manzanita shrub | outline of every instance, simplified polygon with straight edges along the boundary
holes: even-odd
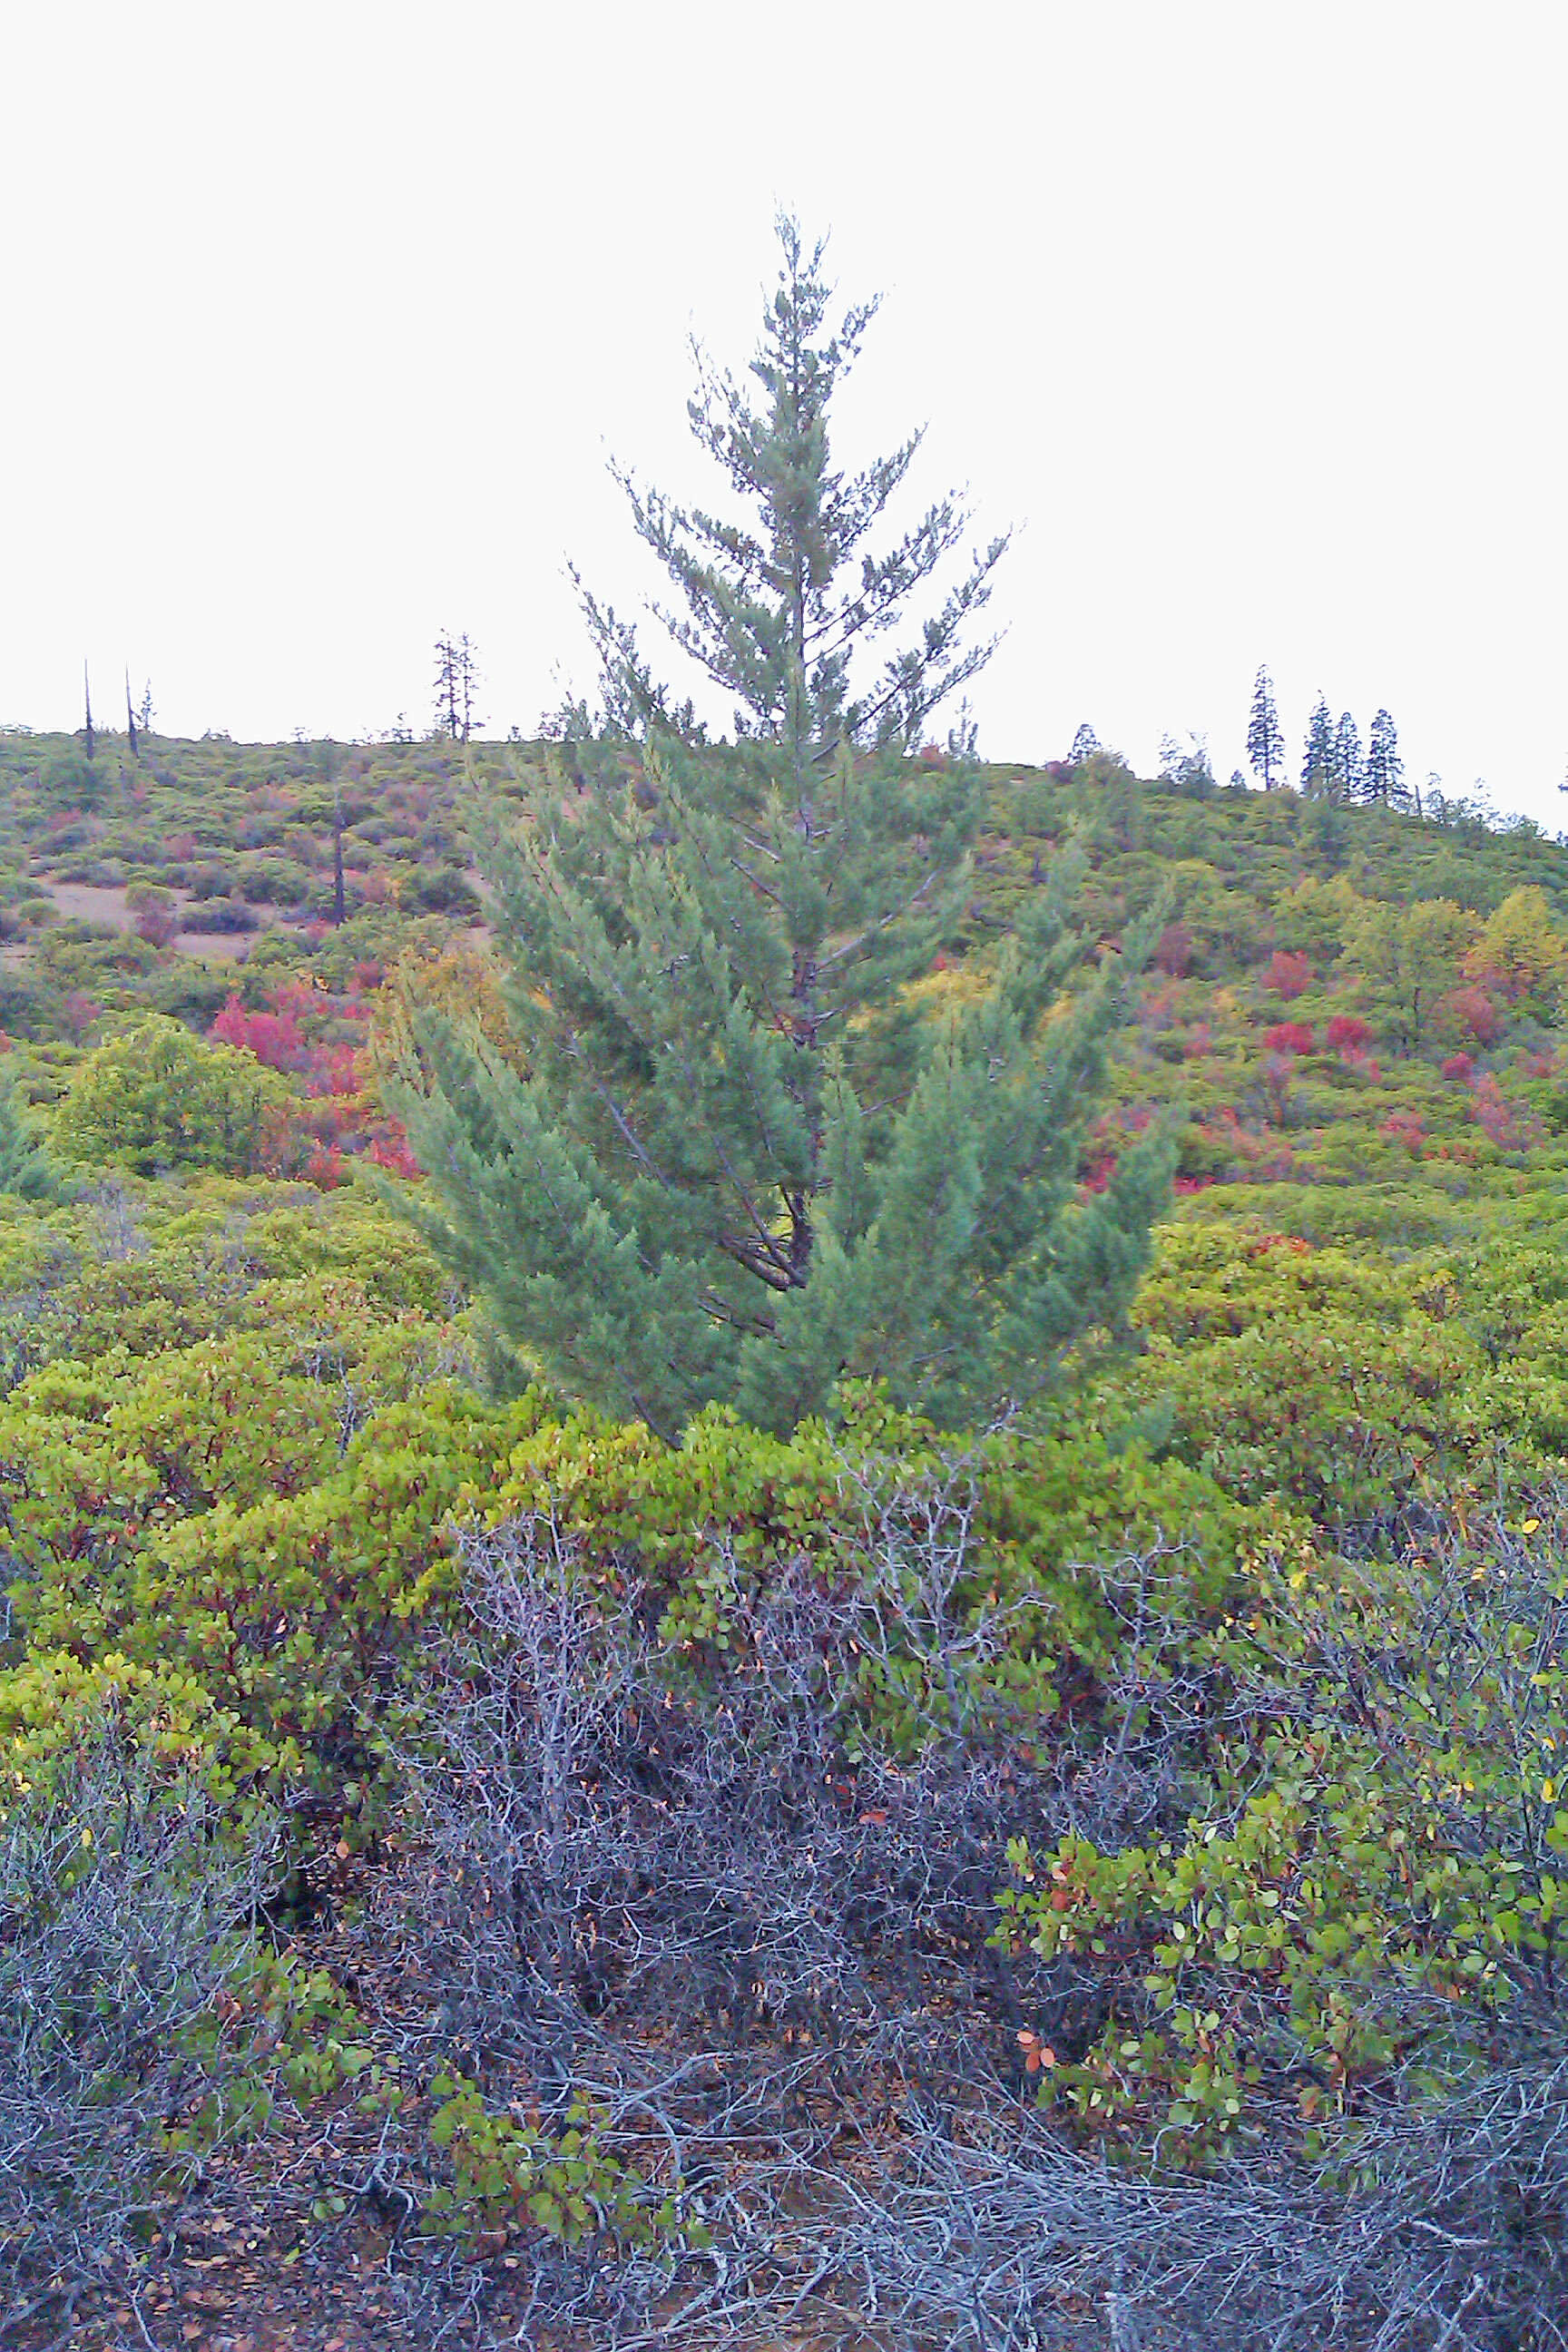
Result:
[[[1070,1833],[1047,1853],[1015,1840],[999,1897],[1001,1947],[1028,1949],[1093,1989],[1093,2031],[1065,2039],[1047,2019],[1027,2029],[1026,2052],[1038,2095],[1115,2155],[1156,2152],[1162,2163],[1203,2163],[1230,2143],[1297,2124],[1313,2147],[1331,2126],[1342,2135],[1392,2097],[1429,2096],[1483,2062],[1504,2014],[1549,2000],[1568,1895],[1568,1522],[1560,1488],[1519,1517],[1441,1519],[1396,1562],[1335,1570],[1319,1558],[1260,1578],[1253,1606],[1195,1637],[1151,1613],[1121,1663],[1145,1727],[1180,1700],[1192,1730],[1190,1794],[1153,1835],[1109,1849]]]

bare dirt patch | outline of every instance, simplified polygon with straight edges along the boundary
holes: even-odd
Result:
[[[137,916],[127,903],[127,887],[54,881],[46,877],[41,882],[62,917],[97,924],[124,935],[134,932]],[[271,909],[258,908],[258,930],[254,933],[223,933],[182,929],[173,942],[178,951],[211,961],[245,962],[254,940],[263,935]],[[183,910],[194,904],[189,893],[174,891],[175,905]]]
[[[135,919],[127,903],[127,893],[124,886],[101,886],[68,882],[58,882],[45,878],[41,885],[49,894],[59,912],[68,918],[99,924],[124,934],[133,930]]]
[[[195,932],[183,929],[176,937],[174,944],[180,952],[209,961],[239,963],[247,961],[252,942],[263,933],[258,929],[257,933],[246,934]]]

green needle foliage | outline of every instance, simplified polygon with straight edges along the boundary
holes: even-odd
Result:
[[[1111,957],[1063,1011],[1063,988],[1085,950],[1068,920],[1073,875],[1040,893],[989,975],[921,982],[962,879],[971,789],[963,778],[838,761],[816,802],[809,834],[781,794],[736,807],[721,767],[668,748],[649,758],[655,806],[631,784],[577,806],[540,801],[529,829],[489,845],[518,1049],[508,1058],[437,1013],[416,1019],[399,1106],[441,1202],[428,1234],[491,1297],[506,1330],[571,1391],[671,1433],[706,1403],[721,1399],[761,1425],[784,1429],[821,1407],[843,1373],[882,1378],[896,1397],[960,1420],[1039,1382],[1049,1358],[1087,1327],[1114,1318],[1131,1291],[1169,1170],[1163,1141],[1127,1152],[1105,1194],[1080,1203],[1075,1181],[1079,1138],[1100,1098],[1106,1038],[1123,1001],[1120,960]]]
[[[1078,1199],[1078,1145],[1103,1095],[1105,1041],[1123,1002],[1120,959],[1093,972],[1070,914],[1079,870],[1067,860],[987,971],[932,971],[966,901],[979,785],[972,768],[909,759],[910,736],[988,649],[961,650],[963,622],[986,596],[995,541],[916,641],[857,695],[851,656],[890,625],[964,528],[949,499],[879,561],[860,544],[908,469],[915,442],[848,480],[832,471],[826,411],[871,310],[827,335],[820,261],[784,221],[782,278],[752,371],[768,395],[760,410],[708,369],[693,425],[754,511],[742,528],[633,491],[637,525],[685,593],[689,618],[670,623],[677,643],[740,698],[735,746],[708,747],[650,678],[629,632],[592,604],[612,717],[644,739],[596,761],[592,789],[540,788],[516,836],[480,822],[517,1042],[509,1054],[433,1012],[413,1024],[399,1107],[441,1203],[426,1230],[496,1307],[504,1329],[567,1391],[671,1434],[716,1400],[775,1430],[823,1409],[844,1375],[880,1379],[895,1399],[961,1422],[1039,1385],[1057,1354],[1088,1328],[1115,1320],[1132,1290],[1169,1171],[1162,1140],[1128,1152],[1106,1194]]]
[[[827,419],[835,394],[854,365],[879,301],[852,306],[829,332],[833,290],[823,276],[824,243],[807,252],[797,222],[782,214],[776,224],[783,264],[749,373],[764,394],[763,402],[694,345],[700,380],[687,410],[695,439],[721,472],[744,512],[740,520],[679,506],[616,466],[612,470],[629,498],[636,528],[679,591],[680,607],[653,611],[681,654],[735,701],[736,735],[777,746],[798,779],[845,742],[917,745],[929,715],[988,661],[996,641],[966,644],[969,623],[987,602],[1007,534],[972,552],[967,571],[921,624],[917,636],[868,676],[866,659],[909,614],[910,601],[963,545],[970,517],[954,493],[944,496],[888,548],[877,545],[877,530],[918,453],[922,431],[858,473],[840,474],[833,466]],[[638,652],[634,628],[584,593],[584,609],[601,659],[608,719],[627,733],[656,727],[700,737],[691,703],[676,708]]]

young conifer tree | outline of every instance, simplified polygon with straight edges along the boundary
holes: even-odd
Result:
[[[611,611],[585,599],[621,751],[572,784],[556,766],[517,830],[478,814],[516,1042],[507,1054],[434,1010],[413,1012],[398,1100],[437,1202],[417,1215],[451,1260],[490,1297],[503,1328],[565,1389],[670,1435],[715,1400],[775,1429],[825,1406],[841,1376],[869,1375],[951,1423],[1038,1387],[1064,1347],[1121,1313],[1169,1179],[1169,1147],[1152,1137],[1123,1155],[1107,1191],[1082,1198],[1076,1166],[1135,952],[1094,962],[1071,918],[1078,873],[1066,860],[984,970],[932,970],[967,901],[979,780],[965,763],[907,756],[935,704],[984,659],[963,625],[984,603],[1003,541],[983,550],[907,646],[866,677],[862,662],[963,534],[951,499],[881,554],[867,537],[905,475],[917,441],[853,478],[834,469],[829,404],[872,313],[868,304],[829,331],[822,258],[784,221],[780,278],[752,370],[760,402],[707,365],[690,414],[700,443],[721,462],[741,515],[720,520],[632,487],[635,520],[686,600],[668,623],[678,644],[736,698],[735,742],[709,746]]]
[[[479,676],[475,648],[466,632],[455,637],[449,630],[443,630],[436,642],[435,718],[437,732],[467,745],[480,721],[475,706]]]

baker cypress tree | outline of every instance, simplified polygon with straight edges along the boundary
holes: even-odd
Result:
[[[1365,767],[1360,736],[1353,714],[1346,710],[1341,716],[1334,734],[1333,797],[1342,803],[1355,803],[1364,795],[1366,782]]]
[[[1304,751],[1300,789],[1308,797],[1334,797],[1337,763],[1335,730],[1325,698],[1321,691],[1310,717]]]
[[[1002,541],[982,550],[909,648],[860,678],[854,658],[882,635],[963,534],[958,509],[943,500],[883,556],[864,542],[908,469],[915,441],[852,478],[832,469],[828,406],[873,306],[830,330],[820,258],[784,221],[781,276],[752,368],[762,406],[705,364],[692,422],[742,502],[743,520],[685,512],[632,484],[636,520],[686,599],[671,634],[738,701],[734,743],[705,745],[694,713],[653,677],[629,629],[587,598],[621,751],[574,789],[556,768],[515,830],[481,811],[475,824],[510,980],[510,1051],[429,1010],[413,1014],[398,1099],[436,1202],[415,1213],[451,1260],[489,1297],[504,1329],[566,1390],[671,1434],[716,1399],[773,1428],[824,1407],[840,1376],[868,1375],[951,1423],[1038,1387],[1063,1348],[1120,1315],[1143,1263],[1170,1171],[1167,1144],[1153,1136],[1124,1153],[1107,1191],[1082,1196],[1076,1170],[1084,1127],[1102,1100],[1106,1047],[1138,951],[1097,959],[1071,919],[1078,869],[1065,859],[986,968],[939,968],[968,897],[979,778],[966,762],[907,756],[932,708],[984,658],[963,625],[984,602]]]
[[[1255,681],[1247,736],[1247,751],[1249,762],[1262,781],[1265,789],[1271,791],[1285,767],[1285,743],[1278,717],[1271,680],[1266,667],[1260,666]]]
[[[1368,799],[1387,806],[1405,809],[1410,803],[1404,785],[1404,764],[1399,751],[1395,724],[1386,709],[1380,709],[1373,719],[1369,731],[1365,773],[1365,787]]]

